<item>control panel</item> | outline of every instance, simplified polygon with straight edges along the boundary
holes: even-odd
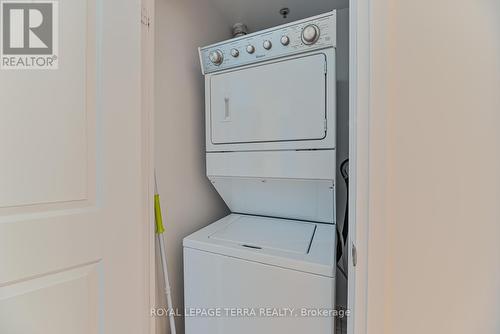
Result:
[[[199,49],[202,71],[204,74],[240,66],[318,49],[336,46],[336,12],[334,11],[310,18],[290,23],[207,46]]]

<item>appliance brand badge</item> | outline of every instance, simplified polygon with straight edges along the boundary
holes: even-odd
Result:
[[[0,18],[1,22],[0,27],[1,31],[0,36],[0,69],[58,69],[58,37],[59,32],[58,27],[58,0],[31,1],[8,0],[0,0]]]

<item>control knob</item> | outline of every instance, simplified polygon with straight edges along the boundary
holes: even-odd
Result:
[[[269,40],[265,40],[263,43],[263,45],[264,49],[268,50],[271,49],[272,45],[272,42]]]
[[[247,45],[246,50],[249,54],[251,54],[255,52],[255,47],[252,45]]]
[[[310,24],[303,28],[302,33],[302,40],[305,44],[309,45],[313,44],[318,40],[320,33],[319,27],[314,24]]]
[[[290,39],[287,35],[283,35],[280,40],[281,44],[285,46],[286,46],[290,43]]]
[[[236,57],[235,58],[239,56],[239,52],[238,49],[233,48],[230,52],[231,52],[232,57]]]
[[[220,65],[223,61],[223,55],[222,51],[218,50],[211,51],[209,55],[210,60],[213,64],[218,65]]]

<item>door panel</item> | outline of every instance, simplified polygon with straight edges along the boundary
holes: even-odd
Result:
[[[80,334],[97,333],[99,308],[98,299],[99,280],[98,275],[98,263],[79,268],[31,279],[0,288],[0,326],[2,333],[17,334],[27,333],[32,334],[65,334],[69,333]],[[56,318],[59,321],[51,321]]]
[[[95,55],[95,32],[87,33],[87,28],[95,29],[95,21],[87,25],[87,20],[95,20],[86,14],[96,8],[87,8],[87,1],[76,1],[70,5],[60,6],[60,19],[61,31],[59,37],[61,48],[61,57],[59,70],[18,70],[2,71],[1,90],[9,94],[0,100],[1,119],[0,124],[0,151],[3,157],[7,157],[0,167],[0,207],[81,200],[87,199],[89,194],[87,174],[89,161],[94,155],[94,147],[88,144],[89,137],[95,136],[93,124],[86,124],[87,117],[94,118],[88,113],[95,113],[91,90],[86,89],[87,80],[91,81],[96,67],[88,64]]]
[[[143,142],[140,101],[140,0],[87,0],[83,1],[64,1],[59,3],[59,68],[55,70],[18,70],[0,71],[0,208],[0,333],[25,334],[40,333],[146,333],[148,329],[148,274],[145,263],[149,263],[144,214],[146,206],[144,184],[147,174],[143,169]]]
[[[315,55],[248,68],[214,75],[211,79],[211,139],[214,144],[258,142],[308,140],[325,138],[326,132],[326,57],[322,54]]]
[[[0,164],[0,222],[5,222],[0,227],[0,245],[11,252],[1,254],[3,266],[0,277],[0,282],[14,281],[47,272],[73,267],[75,262],[86,263],[100,259],[98,252],[88,250],[96,222],[100,220],[96,205],[96,145],[103,145],[97,138],[97,128],[95,92],[97,86],[96,77],[96,56],[99,52],[96,33],[96,2],[89,0],[59,6],[60,29],[59,33],[60,47],[59,70],[17,70],[1,71],[0,89],[4,94],[0,100],[1,119],[0,148],[6,163]],[[71,249],[72,256],[59,252]],[[37,261],[33,261],[34,249]],[[23,242],[18,239],[22,234]]]

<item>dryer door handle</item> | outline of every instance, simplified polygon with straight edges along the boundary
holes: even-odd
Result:
[[[230,121],[230,112],[229,97],[226,96],[224,99],[224,121]]]

